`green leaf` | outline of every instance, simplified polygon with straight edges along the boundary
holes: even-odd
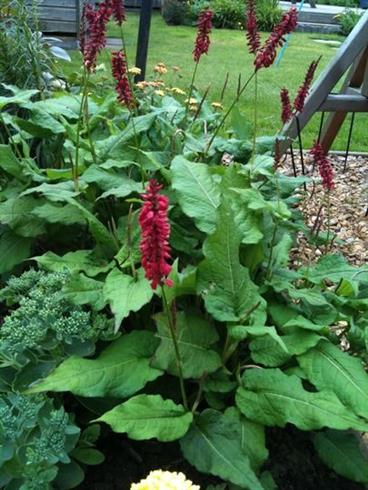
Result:
[[[117,197],[125,197],[134,192],[143,192],[142,183],[138,183],[121,173],[117,173],[111,170],[106,170],[96,165],[91,165],[84,173],[81,180],[89,184],[92,183],[96,183],[104,192],[99,198],[104,198],[113,195]]]
[[[70,357],[54,370],[47,378],[27,391],[31,393],[50,391],[62,392],[69,391],[76,395],[87,397],[103,397],[107,396],[124,398],[132,395],[144,387],[147,382],[152,381],[163,374],[161,371],[150,366],[151,358],[157,346],[157,341],[151,332],[134,330],[132,333],[124,335],[112,343],[95,359],[85,359],[74,356]]]
[[[14,118],[16,122],[19,127],[33,136],[40,138],[50,138],[56,135],[65,133],[66,131],[63,125],[59,122],[51,115],[46,111],[41,110],[33,108],[31,116],[27,119],[23,119],[18,117]]]
[[[368,459],[361,449],[357,435],[350,433],[331,430],[318,433],[313,436],[313,443],[319,456],[326,465],[333,469],[336,473],[356,482],[361,483],[368,483]]]
[[[136,279],[129,275],[123,274],[119,269],[115,268],[107,275],[103,292],[103,296],[105,301],[109,302],[110,306],[115,318],[115,328],[118,329],[123,319],[127,317],[132,312],[138,311],[146,304],[150,301],[153,295],[153,291],[148,281],[144,276],[144,269],[138,270]]]
[[[22,237],[17,235],[10,230],[4,232],[0,237],[0,274],[6,272],[11,271],[13,267],[29,257],[33,240],[32,238]]]
[[[78,305],[82,305],[89,304],[94,310],[99,311],[104,307],[106,303],[103,297],[103,290],[104,282],[90,278],[81,273],[79,273],[71,277],[63,288],[63,296],[72,303]]]
[[[205,240],[203,248],[205,259],[199,266],[198,281],[198,290],[204,299],[207,311],[216,319],[220,321],[238,321],[261,301],[257,288],[251,280],[247,269],[240,264],[239,255],[239,249],[242,237],[239,231],[235,225],[233,212],[229,202],[226,199],[219,209],[217,221],[218,224],[215,233]]]
[[[218,340],[218,336],[214,326],[208,323],[205,319],[198,316],[187,314],[180,312],[176,316],[176,323],[175,327],[178,346],[182,361],[183,376],[186,378],[200,378],[205,372],[211,373],[217,370],[222,364],[219,354],[209,348]],[[164,314],[157,314],[155,318],[158,330],[157,337],[161,340],[160,345],[154,356],[153,365],[172,374],[178,376],[178,371],[174,347],[166,315]]]
[[[42,221],[32,216],[32,212],[39,202],[40,201],[29,196],[24,197],[17,197],[8,199],[2,203],[0,203],[0,223],[9,225],[12,230],[19,235],[26,237],[35,237],[43,233],[44,229],[44,225]]]
[[[105,457],[103,453],[93,448],[76,448],[72,453],[73,458],[80,462],[84,464],[91,465],[98,465],[105,461]]]
[[[166,298],[169,304],[175,299],[182,296],[189,295],[196,295],[196,280],[197,270],[195,267],[189,266],[181,272],[178,271],[178,260],[175,260],[170,273],[169,277],[173,282],[172,287],[164,286]]]
[[[323,325],[316,324],[310,320],[298,314],[296,317],[289,320],[283,325],[283,329],[285,332],[290,331],[295,331],[301,329],[319,332],[328,332],[327,325]]]
[[[71,204],[67,204],[63,206],[52,204],[48,202],[43,205],[36,208],[32,212],[32,214],[50,223],[60,223],[66,225],[78,224],[83,225],[87,224],[87,220],[85,216],[75,206]]]
[[[58,470],[56,480],[52,481],[54,485],[55,483],[60,490],[66,490],[70,489],[75,488],[83,482],[85,474],[83,470],[76,462],[72,460],[69,464],[62,464],[58,465]]]
[[[81,271],[84,272],[90,276],[97,276],[98,274],[108,272],[112,267],[112,263],[95,258],[91,250],[80,250],[73,252],[69,252],[63,256],[58,256],[52,252],[48,252],[41,256],[32,257],[34,260],[48,270],[52,272],[59,272],[68,271],[72,273]]]
[[[182,405],[178,405],[170,400],[165,400],[159,395],[148,395],[142,394],[132,398],[108,412],[98,419],[110,425],[114,432],[126,433],[130,439],[139,440],[143,440],[155,438],[162,442],[174,441],[184,436],[193,420],[193,416],[191,412],[187,412]]]
[[[177,156],[172,162],[171,166],[172,176],[172,186],[178,196],[179,203],[184,213],[188,216],[194,219],[197,227],[202,231],[208,234],[212,233],[215,229],[216,219],[216,211],[220,203],[220,188],[210,173],[208,165],[192,162],[187,160],[181,156]]]
[[[21,161],[17,159],[9,145],[0,144],[0,168],[12,176],[18,179],[22,180],[22,165]]]
[[[256,471],[261,467],[268,457],[268,452],[266,445],[265,431],[263,426],[249,420],[244,417],[236,407],[229,407],[225,412],[226,416],[233,419],[236,423],[240,424],[241,432],[241,443],[243,450],[249,457],[253,470]]]
[[[347,405],[353,409],[355,413],[368,419],[368,375],[365,370],[360,359],[343,352],[336,346],[327,341],[323,341],[303,355],[298,358],[298,362],[310,381],[320,390],[328,389],[333,391],[343,403]]]
[[[294,375],[288,376],[278,369],[250,369],[245,372],[243,378],[243,386],[239,387],[236,397],[237,406],[246,417],[264,425],[284,427],[288,422],[303,430],[315,430],[324,427],[339,429],[353,429],[367,431],[368,423],[356,416],[346,407],[341,403],[334,393],[327,391],[314,393],[305,390],[300,379]]]
[[[201,415],[197,416],[192,426],[188,432],[180,442],[181,448],[186,459],[195,467],[202,472],[211,474],[250,490],[264,490],[253,471],[250,464],[249,458],[242,445],[241,426],[233,418],[211,409],[204,411]]]
[[[350,280],[356,277],[363,277],[368,278],[368,268],[358,269],[350,265],[342,255],[326,255],[319,260],[318,264],[314,267],[305,267],[300,270],[300,273],[309,281],[315,284],[319,284],[324,281],[327,280],[337,283],[342,279]],[[364,276],[361,271],[365,271]]]
[[[45,182],[35,187],[29,188],[20,195],[23,196],[28,195],[34,193],[39,193],[51,201],[58,202],[66,201],[78,195],[78,192],[74,188],[74,184],[70,181],[66,182],[62,182],[50,184]]]

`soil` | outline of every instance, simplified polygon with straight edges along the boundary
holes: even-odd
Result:
[[[85,480],[78,488],[87,490],[129,490],[131,483],[138,482],[154,469],[160,469],[172,471],[181,471],[191,480],[205,490],[207,485],[221,483],[221,481],[198,472],[183,459],[178,443],[169,443],[163,444],[156,441],[150,441],[140,442],[128,440],[125,436],[113,433],[106,428],[99,441],[98,447],[106,456],[105,462],[98,466],[88,468]],[[267,434],[267,444],[271,455],[264,469],[270,471],[280,490],[363,490],[364,486],[356,484],[337,475],[322,463],[315,452],[308,433],[301,432],[289,425],[286,429],[270,429]]]

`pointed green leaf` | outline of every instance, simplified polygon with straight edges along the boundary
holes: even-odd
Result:
[[[179,312],[176,317],[176,333],[179,350],[182,361],[183,376],[186,378],[199,378],[205,373],[211,373],[217,370],[222,364],[219,354],[210,348],[218,339],[217,333],[213,325],[209,324],[204,318]],[[166,315],[160,314],[155,316],[158,330],[157,337],[161,340],[160,345],[154,356],[153,365],[174,375],[178,375],[178,371],[174,347]]]
[[[215,410],[208,409],[196,418],[194,423],[188,432],[180,442],[182,451],[186,459],[201,472],[208,473],[216,476],[250,490],[264,490],[253,471],[250,464],[249,458],[242,445],[241,432],[241,426],[231,417],[229,417]]]
[[[313,442],[319,456],[326,465],[333,469],[336,473],[356,482],[361,483],[368,483],[368,459],[361,449],[357,435],[346,432],[329,430],[327,431],[318,433],[314,435]]]
[[[210,173],[208,165],[192,162],[187,160],[181,156],[177,156],[172,162],[171,166],[172,176],[172,186],[178,196],[179,203],[184,213],[189,217],[193,218],[198,228],[205,233],[211,233],[215,230],[216,218],[216,210],[220,203],[220,188]]]
[[[151,358],[157,346],[157,341],[151,332],[134,330],[132,333],[124,335],[109,346],[95,359],[85,359],[74,356],[69,358],[59,366],[44,380],[30,389],[30,393],[50,391],[62,392],[69,391],[74,394],[86,397],[129,397],[144,387],[147,382],[152,381],[163,374],[161,371],[150,366]]]
[[[165,400],[159,395],[147,395],[143,394],[131,398],[127,401],[108,412],[98,419],[110,425],[114,432],[122,433],[126,432],[129,438],[136,440],[143,440],[155,438],[162,442],[174,441],[184,436],[193,420],[193,416],[191,412],[186,412],[182,405],[178,405],[170,400]]]
[[[44,230],[44,224],[41,220],[34,216],[32,216],[32,212],[39,202],[40,201],[30,196],[23,197],[10,198],[0,204],[0,223],[9,225],[12,230],[19,235],[26,237],[35,237],[42,234]]]
[[[199,265],[198,282],[198,290],[203,296],[207,310],[214,318],[220,321],[238,321],[261,301],[257,288],[250,278],[248,270],[240,264],[239,255],[239,249],[242,237],[240,232],[235,225],[233,212],[230,204],[226,199],[219,209],[217,220],[218,224],[215,233],[208,237],[204,243],[203,250],[206,259]]]
[[[18,179],[22,180],[22,165],[21,161],[17,159],[9,145],[0,144],[0,168],[10,175]],[[1,96],[0,99],[1,101]]]
[[[62,206],[54,204],[48,202],[43,205],[36,208],[32,211],[32,214],[50,223],[60,223],[66,225],[78,224],[83,225],[87,224],[87,220],[85,216],[74,205],[68,204]]]
[[[129,275],[123,274],[119,269],[115,268],[107,275],[103,293],[105,301],[109,302],[112,311],[115,317],[115,325],[118,330],[122,320],[128,316],[132,312],[138,311],[152,299],[153,292],[149,282],[144,276],[144,269],[138,270],[136,279]]]
[[[323,281],[328,280],[337,283],[342,279],[352,279],[355,277],[363,277],[368,278],[368,269],[367,267],[359,269],[350,265],[342,255],[326,255],[320,259],[317,265],[313,267],[306,267],[301,269],[300,271],[307,280],[315,284],[319,284]],[[361,272],[365,270],[365,274]]]
[[[355,413],[368,419],[368,375],[365,370],[360,359],[343,352],[336,346],[326,341],[322,341],[317,346],[298,358],[298,362],[309,379],[319,390],[328,389],[333,391],[343,403],[347,405],[353,409]]]
[[[0,237],[0,274],[6,272],[11,271],[13,267],[29,257],[33,240],[32,238],[28,238],[19,236],[14,233],[10,230],[3,233]]]
[[[90,278],[81,273],[72,276],[63,288],[63,296],[71,302],[77,305],[82,305],[89,304],[94,310],[99,311],[104,307],[106,303],[103,297],[103,290],[104,282]]]
[[[294,375],[288,376],[278,369],[252,369],[246,371],[243,377],[243,385],[237,390],[236,401],[237,405],[243,414],[250,419],[268,426],[275,426],[284,427],[288,422],[303,430],[315,430],[324,427],[339,429],[353,429],[365,431],[368,429],[368,423],[353,414],[350,409],[343,405],[333,392],[326,391],[314,393],[305,390],[300,379]]]
[[[91,276],[96,276],[101,273],[109,271],[112,267],[112,263],[106,261],[98,260],[93,254],[92,250],[80,250],[73,252],[69,252],[63,256],[58,256],[52,252],[48,252],[41,256],[32,257],[35,260],[45,268],[50,271],[55,272],[62,272],[66,270],[72,273],[82,271]]]

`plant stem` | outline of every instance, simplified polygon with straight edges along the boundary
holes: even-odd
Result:
[[[255,73],[255,90],[254,99],[255,97],[254,104],[255,102],[254,109],[254,126],[253,139],[252,158],[253,163],[256,155],[257,130],[257,125],[258,111],[257,107],[258,101],[258,83],[257,70]]]
[[[182,362],[178,344],[176,336],[175,328],[172,316],[167,299],[165,291],[163,284],[161,287],[164,310],[166,311],[166,313],[171,335],[174,347],[175,354],[178,371],[180,384],[180,389],[182,397],[183,404],[185,409],[188,410],[188,403],[185,389],[183,373],[182,368]]]
[[[194,85],[197,72],[199,63],[199,61],[197,61],[194,68],[191,82],[190,87],[189,94],[186,105],[185,116],[187,115],[190,102],[190,100],[192,97],[193,92],[194,88]]]
[[[84,66],[83,79],[82,83],[83,85],[82,97],[79,114],[77,126],[76,148],[75,159],[74,171],[75,175],[74,174],[75,190],[78,191],[79,189],[79,164],[80,142],[80,133],[82,128],[83,116],[84,107],[85,103],[85,99],[87,96],[87,71]]]
[[[206,156],[219,132],[222,127],[223,126],[234,107],[239,100],[240,97],[243,93],[257,72],[255,70],[240,90],[228,109],[220,122],[220,123],[214,132],[206,148],[204,156]]]
[[[0,121],[3,125],[8,138],[8,142],[9,144],[13,144],[14,148],[14,150],[19,159],[22,159],[22,155],[16,144],[12,142],[12,138],[13,139],[9,129],[4,119],[2,112],[0,110]]]
[[[275,245],[276,239],[276,235],[278,227],[276,222],[274,225],[273,235],[272,236],[270,248],[270,253],[267,266],[266,274],[266,278],[269,279],[271,275],[271,270],[273,254],[273,250]]]
[[[325,254],[327,254],[329,250],[330,233],[331,221],[331,215],[330,196],[330,192],[331,191],[327,190],[327,236],[326,241]],[[331,245],[332,247],[332,243],[331,241]]]

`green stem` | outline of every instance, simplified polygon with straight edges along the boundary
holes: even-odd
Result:
[[[255,92],[254,97],[255,95],[254,115],[254,128],[253,139],[252,158],[253,163],[256,155],[257,130],[258,116],[258,107],[257,109],[258,103],[258,83],[257,70],[255,73]]]
[[[214,132],[209,142],[205,151],[204,157],[207,155],[212,145],[220,130],[223,126],[234,107],[255,75],[256,75],[256,71],[254,71],[240,90],[227,111],[220,122],[220,123]]]
[[[79,189],[79,165],[80,143],[80,135],[82,127],[83,118],[83,114],[85,102],[87,95],[88,86],[87,82],[88,78],[87,72],[84,66],[83,79],[83,83],[82,81],[83,87],[82,96],[79,114],[77,126],[76,147],[74,173],[75,190],[78,191]]]
[[[163,305],[166,312],[167,317],[174,348],[180,383],[180,389],[182,397],[183,404],[186,410],[188,410],[188,403],[185,389],[183,373],[182,368],[182,362],[178,344],[176,336],[175,328],[171,312],[169,306],[164,288],[164,286],[161,287],[162,293]]]
[[[270,248],[270,253],[266,271],[266,278],[269,279],[270,279],[271,274],[271,270],[273,254],[273,250],[275,246],[277,230],[278,228],[277,223],[275,223],[274,226],[273,234],[272,236]]]
[[[91,132],[90,125],[89,115],[88,98],[88,93],[85,98],[85,122],[87,131],[87,135],[92,156],[93,161],[96,165],[97,163],[97,157]]]
[[[190,103],[190,99],[192,98],[194,87],[195,80],[198,68],[199,62],[200,61],[197,61],[194,68],[191,82],[189,92],[189,94],[186,105],[185,116],[187,116],[188,110]]]
[[[12,140],[13,139],[9,129],[4,119],[1,110],[0,112],[0,121],[3,125],[8,138],[8,142],[9,144],[13,144],[14,150],[19,159],[22,159],[22,155],[19,150],[18,147]]]
[[[331,219],[331,215],[330,196],[330,192],[331,191],[327,190],[327,234],[326,243],[325,254],[327,254],[329,250],[330,235]],[[332,246],[332,241],[331,244]]]

